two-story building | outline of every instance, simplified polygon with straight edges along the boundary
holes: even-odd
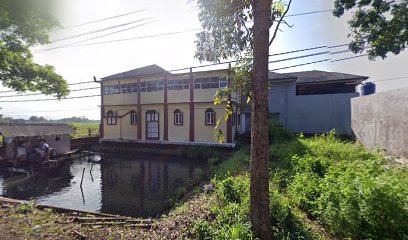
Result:
[[[196,72],[188,72],[173,74],[156,65],[152,65],[102,78],[101,85],[101,140],[111,142],[134,142],[168,144],[205,144],[209,145],[218,143],[214,131],[219,120],[219,127],[216,131],[221,131],[224,138],[224,146],[234,146],[233,140],[235,136],[234,126],[237,122],[233,117],[238,118],[236,113],[225,122],[227,101],[215,106],[214,102],[216,91],[228,86],[228,70],[219,70]]]

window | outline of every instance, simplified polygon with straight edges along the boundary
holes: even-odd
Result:
[[[146,112],[146,139],[149,140],[159,140],[159,114],[158,112],[153,110],[150,110]]]
[[[130,93],[132,88],[132,84],[128,83],[130,84],[121,84],[120,87],[120,92],[123,93]]]
[[[119,89],[119,85],[111,85],[109,86],[105,86],[103,87],[103,91],[104,95],[118,94],[120,93]]]
[[[107,114],[107,125],[116,125],[116,115],[112,110],[108,110],[110,111],[107,111],[106,116]]]
[[[189,89],[189,81],[188,79],[184,79],[182,80],[169,80],[168,83],[168,89],[171,90],[178,90]]]
[[[205,124],[208,125],[215,125],[215,121],[216,115],[215,111],[212,109],[210,108],[205,111]]]
[[[219,79],[219,88],[223,88],[227,87],[228,83],[227,79],[226,78],[223,78]]]
[[[147,92],[150,92],[157,91],[157,81],[147,81]]]
[[[132,83],[131,86],[131,91],[133,92],[137,92],[138,91],[138,87],[137,83]]]
[[[178,109],[177,108],[174,112],[174,125],[183,125],[183,113]]]
[[[127,83],[129,84],[112,85],[104,86],[103,89],[103,93],[104,95],[121,94],[126,93],[137,92],[138,88],[137,87],[137,83]]]
[[[140,83],[141,87],[140,85],[140,91],[142,92],[146,92],[147,88],[147,82],[145,81],[146,82],[142,82]]]
[[[137,125],[137,115],[135,111],[132,111],[130,114],[130,121],[131,125]]]
[[[164,90],[164,80],[160,80],[156,81],[157,83],[157,91],[161,91]]]
[[[194,88],[197,89],[202,89],[219,88],[223,88],[227,87],[228,82],[226,78],[223,78],[214,77],[210,78],[199,78],[194,80]]]

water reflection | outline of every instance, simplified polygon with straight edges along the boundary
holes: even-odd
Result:
[[[37,174],[29,179],[19,179],[0,172],[0,194],[6,196],[19,199],[35,199],[38,203],[74,209],[108,213],[142,217],[156,216],[166,210],[166,202],[178,188],[182,187],[187,180],[193,177],[195,171],[202,171],[204,164],[190,159],[182,159],[173,157],[157,155],[141,155],[135,156],[105,156],[104,161],[100,164],[76,161],[51,174]],[[81,177],[84,167],[85,171],[82,189],[80,187]],[[6,177],[3,182],[1,176]]]

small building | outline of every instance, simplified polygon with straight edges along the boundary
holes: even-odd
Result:
[[[228,84],[228,70],[214,70],[210,71],[171,73],[156,65],[151,65],[102,78],[101,121],[101,142],[128,142],[158,144],[195,145],[212,145],[234,147],[235,128],[237,113],[230,117],[225,122],[227,100],[215,106],[214,101],[217,90],[226,88]],[[214,131],[219,120],[219,125],[217,131],[221,131],[224,137],[224,143],[220,145],[214,137]],[[235,104],[237,98],[231,93],[230,100],[231,104]]]
[[[309,134],[324,133],[334,129],[340,134],[352,135],[351,118],[351,99],[360,96],[356,90],[358,85],[369,78],[364,76],[333,72],[320,71],[314,70],[315,71],[293,72],[285,74],[280,74],[271,72],[269,75],[270,88],[269,93],[269,112],[271,116],[277,119],[287,128],[292,132]]]
[[[41,141],[45,142],[49,145],[50,149],[54,149],[56,155],[70,151],[70,134],[76,133],[68,124],[43,124],[14,124],[0,125],[0,134],[3,138],[3,158],[10,160],[26,160],[27,154],[32,150],[38,150]]]

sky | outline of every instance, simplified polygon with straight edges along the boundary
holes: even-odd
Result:
[[[50,32],[50,40],[54,43],[44,46],[36,46],[32,48],[36,63],[54,65],[57,72],[65,78],[69,84],[92,81],[94,76],[98,79],[113,74],[152,64],[156,64],[168,70],[200,65],[199,61],[194,58],[196,33],[201,26],[195,1],[191,0],[71,0],[57,0],[53,12],[64,28],[62,30]],[[350,13],[340,19],[335,17],[328,11],[318,13],[286,18],[292,27],[283,26],[276,39],[270,48],[270,54],[321,46],[333,46],[350,42],[347,22],[350,18]],[[317,70],[332,71],[369,76],[369,80],[377,83],[377,91],[387,91],[408,86],[408,71],[406,67],[408,60],[408,50],[397,56],[390,55],[384,60],[371,61],[364,57],[336,62],[324,62],[286,69],[277,72]],[[0,93],[0,114],[17,118],[27,118],[32,115],[55,119],[74,116],[83,116],[93,119],[99,119],[100,97],[93,97],[52,101],[11,103],[3,101],[43,99],[50,98],[50,96],[32,96],[1,98],[1,96],[14,95],[16,93]],[[334,0],[294,0],[288,15],[333,9]],[[351,52],[333,55],[321,55],[276,63],[270,63],[269,68],[274,69],[317,61],[329,58],[333,60],[356,56]],[[99,84],[90,83],[70,86],[71,90],[90,88],[94,89],[83,91],[73,91],[69,97],[96,95],[100,94]],[[327,49],[316,50],[272,57],[270,61],[323,52]],[[140,11],[139,12],[90,24],[81,24],[110,17]],[[330,49],[333,52],[346,50],[347,46]],[[101,30],[121,24],[127,25],[106,31]],[[95,32],[92,34],[77,36],[88,32]],[[161,35],[174,32],[182,32],[177,34]],[[93,44],[85,46],[74,46],[86,44]],[[154,37],[140,38],[153,35]],[[115,41],[108,43],[100,42]]]

